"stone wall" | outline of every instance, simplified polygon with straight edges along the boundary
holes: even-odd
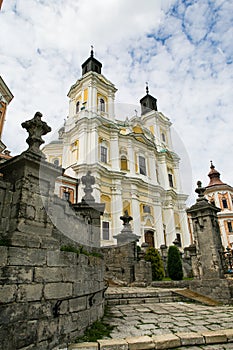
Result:
[[[86,328],[103,315],[104,309],[104,260],[96,254],[100,249],[94,247],[96,242],[100,240],[100,212],[98,212],[98,203],[94,205],[97,209],[90,206],[86,203],[81,203],[82,216],[77,209],[73,210],[68,202],[61,200],[54,196],[54,186],[56,177],[61,174],[62,169],[46,162],[43,155],[38,148],[41,143],[40,134],[44,134],[45,123],[40,121],[40,113],[30,121],[26,122],[26,126],[31,128],[28,139],[29,149],[18,156],[11,159],[0,165],[0,242],[0,350],[48,350],[59,344],[65,344],[84,332]],[[94,230],[92,226],[93,221],[95,225]]]
[[[52,349],[55,345],[68,342],[84,332],[85,328],[103,315],[104,307],[103,291],[105,287],[103,282],[104,272],[103,260],[97,257],[60,251],[60,249],[51,249],[31,247],[0,246],[0,255],[1,270],[0,279],[0,298],[1,302],[0,309],[0,349],[4,350],[21,349]]]
[[[110,282],[122,284],[130,284],[134,282],[142,282],[148,284],[150,284],[152,280],[151,268],[151,264],[143,260],[138,261],[137,250],[137,242],[131,242],[126,244],[122,245],[102,247],[102,251],[104,255],[105,265],[105,279]]]

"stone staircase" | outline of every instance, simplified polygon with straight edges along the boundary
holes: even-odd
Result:
[[[132,287],[109,287],[105,293],[105,301],[106,305],[117,305],[132,304],[157,303],[174,302],[183,301],[187,301],[187,298],[185,296],[176,293],[176,289],[172,289],[152,288],[148,287],[144,288]]]
[[[105,305],[118,305],[135,304],[158,303],[176,302],[189,301],[199,303],[211,306],[220,305],[220,303],[212,299],[205,296],[201,295],[186,288],[170,288],[172,289],[164,288],[158,288],[148,287],[144,288],[134,287],[108,287],[105,293]]]

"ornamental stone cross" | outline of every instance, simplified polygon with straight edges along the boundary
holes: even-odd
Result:
[[[23,128],[25,128],[29,134],[29,136],[26,141],[28,143],[29,147],[27,151],[27,152],[31,151],[42,156],[43,154],[39,147],[45,142],[41,137],[42,135],[46,135],[47,133],[51,131],[51,129],[47,124],[46,122],[41,121],[42,115],[40,112],[36,112],[35,116],[30,120],[26,121],[21,124]]]
[[[95,184],[95,180],[94,176],[92,176],[90,171],[88,171],[86,175],[81,177],[82,184],[86,185],[85,186],[84,189],[85,195],[82,199],[82,201],[88,202],[92,201],[91,202],[95,201],[95,200],[91,193],[93,192],[92,184],[93,185]]]

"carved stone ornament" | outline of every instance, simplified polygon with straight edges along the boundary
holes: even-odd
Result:
[[[46,134],[51,131],[51,129],[47,124],[47,123],[41,120],[42,116],[41,112],[36,112],[35,116],[30,120],[26,121],[21,124],[23,128],[25,128],[29,134],[28,138],[26,140],[29,146],[27,152],[32,152],[40,155],[40,156],[44,155],[40,149],[41,144],[45,142],[42,138],[41,136]]]
[[[91,193],[93,192],[93,188],[91,187],[95,184],[95,180],[94,176],[92,176],[90,171],[88,171],[86,175],[81,177],[82,184],[86,185],[85,186],[84,189],[85,195],[82,199],[82,201],[89,202],[94,202],[95,200]]]

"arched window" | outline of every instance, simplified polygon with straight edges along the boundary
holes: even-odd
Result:
[[[125,156],[121,156],[121,170],[128,170],[128,164],[127,157]]]
[[[99,100],[100,104],[100,110],[101,112],[105,112],[105,102],[103,98],[100,98],[100,102]]]
[[[79,112],[80,108],[80,104],[79,100],[76,104],[76,114]]]
[[[161,134],[162,138],[162,141],[165,142],[166,142],[166,138],[164,133]]]

